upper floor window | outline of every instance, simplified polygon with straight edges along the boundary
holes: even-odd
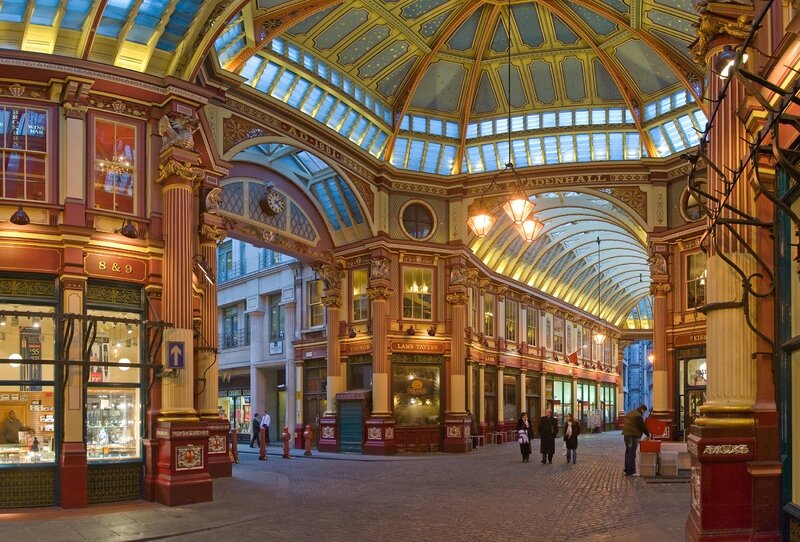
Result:
[[[538,311],[534,307],[529,307],[526,311],[526,336],[527,344],[535,347],[537,343],[536,339]]]
[[[284,336],[285,323],[284,308],[280,303],[281,299],[281,295],[272,295],[268,297],[270,319],[269,323],[270,329],[270,342],[274,342],[282,340]]]
[[[223,312],[223,331],[221,339],[222,347],[225,348],[230,348],[238,346],[239,341],[238,316],[238,307],[234,306],[225,308]]]
[[[418,202],[413,202],[406,206],[402,212],[402,226],[407,235],[415,239],[423,240],[429,238],[433,232],[434,228],[434,219],[433,214],[427,206]]]
[[[366,269],[359,269],[352,272],[352,317],[353,321],[360,321],[368,319],[368,314],[369,302],[367,294],[368,278]]]
[[[19,106],[0,105],[0,182],[0,197],[21,200],[46,201],[47,195],[47,111]]]
[[[506,299],[505,304],[505,339],[510,342],[517,342],[518,311],[518,302]]]
[[[218,256],[218,263],[217,270],[220,283],[233,278],[233,261],[232,242],[228,240],[219,245]]]
[[[96,117],[94,125],[94,208],[132,214],[135,210],[135,192],[137,165],[136,145],[138,129],[134,126]]]
[[[702,252],[696,252],[687,255],[686,260],[686,275],[685,273],[687,299],[686,306],[687,310],[699,308],[705,305],[706,254]]]
[[[309,327],[318,327],[324,325],[324,306],[322,302],[323,288],[323,284],[321,280],[315,280],[308,283],[309,290],[308,303],[308,323]]]
[[[490,293],[485,293],[483,298],[484,312],[484,335],[489,336],[494,336],[495,332],[494,330],[495,306],[495,295]]]
[[[564,351],[564,325],[565,323],[563,318],[554,317],[553,334],[553,351],[563,353]]]
[[[408,267],[403,269],[403,318],[430,320],[432,317],[432,270],[425,268]]]

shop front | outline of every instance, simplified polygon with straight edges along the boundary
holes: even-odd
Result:
[[[442,374],[444,363],[444,355],[413,354],[396,352],[392,356],[392,400],[395,423],[395,437],[398,452],[438,451],[441,449],[443,420],[444,416]]]
[[[541,393],[541,383],[539,373],[529,373],[524,376],[526,384],[525,391],[525,411],[529,414],[529,419],[537,423],[541,415],[540,407]]]
[[[607,431],[616,429],[617,418],[618,414],[616,405],[617,399],[617,387],[615,384],[601,383],[600,388],[600,402],[603,419],[603,426],[602,430]]]
[[[563,427],[567,414],[573,414],[573,408],[572,379],[570,378],[550,375],[547,378],[545,386],[546,392],[546,406],[552,410],[555,417],[557,418],[559,427]]]
[[[577,395],[576,399],[577,411],[576,418],[586,432],[591,432],[599,430],[602,424],[602,417],[597,405],[597,389],[596,382],[585,380],[578,380],[576,387]]]
[[[706,350],[704,345],[687,348],[677,349],[675,353],[677,368],[676,375],[678,380],[676,385],[677,399],[676,403],[677,437],[680,438],[687,434],[689,428],[700,414],[700,407],[705,403],[706,397],[707,372],[706,365]]]
[[[221,416],[230,421],[231,429],[237,430],[237,441],[242,442],[249,442],[251,435],[251,399],[250,378],[249,374],[232,375],[229,379],[219,382],[217,409]]]

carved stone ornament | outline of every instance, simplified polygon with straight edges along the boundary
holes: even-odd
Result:
[[[223,202],[223,190],[221,187],[217,187],[208,192],[206,196],[205,203],[205,211],[211,214],[218,215],[222,208]]]
[[[85,119],[88,109],[86,105],[74,102],[65,102],[62,106],[64,111],[64,115],[66,118],[81,119]]]
[[[390,288],[383,286],[377,286],[373,287],[368,287],[366,291],[369,299],[372,300],[386,300],[391,297],[392,291]]]
[[[697,31],[697,38],[689,47],[695,61],[700,65],[706,65],[706,56],[709,48],[709,44],[717,37],[723,35],[727,35],[740,40],[746,39],[751,30],[752,16],[748,15],[740,15],[736,20],[720,17],[706,11],[705,8],[701,8],[700,22],[695,24]]]
[[[650,287],[650,291],[651,295],[657,295],[661,294],[665,295],[671,291],[671,287],[670,283],[666,282],[660,282],[656,283],[652,283]]]
[[[217,243],[219,243],[225,239],[227,235],[227,231],[225,229],[210,225],[206,224],[202,224],[199,229],[199,231],[201,238],[211,239]]]
[[[168,161],[159,165],[159,174],[156,180],[156,184],[162,184],[170,177],[176,176],[186,181],[190,181],[194,184],[198,184],[204,180],[205,176],[205,172],[200,168],[194,167],[188,162],[182,164],[178,161],[170,158]]]
[[[651,275],[668,275],[666,260],[662,254],[653,254],[648,260],[650,267]]]
[[[343,271],[339,267],[328,264],[322,264],[315,269],[320,276],[323,282],[324,290],[328,291],[333,290],[339,290],[341,286],[341,280],[343,275]]]
[[[8,87],[10,94],[15,97],[19,97],[23,95],[27,87],[21,85],[18,83],[14,83]]]
[[[446,295],[446,301],[452,305],[466,305],[468,302],[468,296],[463,293],[451,293]]]
[[[194,150],[194,144],[193,133],[199,128],[199,119],[185,115],[175,115],[173,116],[163,115],[159,121],[159,133],[162,137],[162,150],[172,147],[178,147],[189,150]]]
[[[389,279],[390,260],[385,257],[377,257],[370,260],[370,279]]]
[[[450,270],[450,274],[449,285],[452,286],[462,285],[466,285],[468,276],[466,266],[462,264],[454,264]]]
[[[324,306],[328,308],[337,308],[341,307],[342,297],[339,295],[325,295],[321,297],[321,301]]]

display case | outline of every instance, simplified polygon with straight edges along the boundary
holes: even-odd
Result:
[[[87,456],[90,461],[136,459],[140,457],[140,425],[139,389],[117,389],[91,388],[87,391],[86,430]]]

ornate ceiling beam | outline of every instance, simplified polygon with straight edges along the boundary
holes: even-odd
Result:
[[[602,49],[585,27],[585,23],[556,0],[539,0],[542,4],[550,8],[552,12],[560,16],[567,26],[589,45],[601,61],[616,85],[633,117],[634,123],[647,150],[648,156],[657,156],[656,149],[654,145],[642,124],[643,104],[639,104],[638,94],[630,88],[617,64],[607,52]]]
[[[617,12],[602,3],[589,0],[574,0],[576,4],[581,5],[611,21],[632,33],[651,48],[679,78],[687,89],[693,96],[697,104],[703,109],[704,113],[708,114],[708,106],[702,97],[702,87],[703,75],[696,66],[682,58],[676,58],[666,52],[669,46],[662,41],[639,28],[635,28],[629,23]],[[695,83],[701,87],[700,92],[694,87]]]
[[[585,307],[590,307],[596,302],[597,276],[597,271],[593,269],[595,263],[587,265],[580,271],[570,283],[567,293],[561,298],[567,303],[573,304],[577,306],[577,299],[583,297],[585,301],[581,304]],[[616,269],[629,266],[631,264],[624,262],[614,264],[602,267],[601,273],[614,271]],[[622,271],[619,276],[629,275],[638,279],[638,273],[631,271]],[[584,273],[588,269],[592,269],[592,272],[579,281],[575,280]],[[606,280],[602,276],[600,280]],[[612,284],[616,283],[612,279]]]
[[[95,39],[98,26],[104,11],[107,4],[107,0],[95,0],[92,4],[91,8],[83,24],[80,37],[76,49],[76,57],[87,60]]]
[[[341,4],[344,0],[311,0],[272,10],[253,19],[253,31],[255,38],[255,43],[253,47],[249,47],[244,49],[226,64],[223,68],[237,74],[247,61],[254,55],[261,50],[276,37],[303,20],[334,5]]]
[[[126,20],[115,39],[117,46],[114,56],[114,65],[116,66],[143,71],[140,67],[143,64],[141,58],[136,58],[143,53],[144,46],[133,44],[127,41],[127,37],[135,23],[135,19],[143,0],[135,0],[130,7]],[[135,46],[128,49],[129,45]]]
[[[465,153],[466,143],[466,129],[474,103],[475,95],[480,79],[483,56],[487,48],[487,45],[492,36],[491,29],[495,27],[500,14],[500,5],[493,5],[486,17],[485,31],[480,34],[479,42],[476,51],[476,56],[467,83],[466,94],[463,101],[463,106],[460,117],[460,141],[454,163],[455,167],[459,173],[464,173],[461,169]]]
[[[422,79],[439,51],[464,22],[478,9],[484,5],[485,0],[468,0],[440,29],[432,46],[430,52],[423,56],[406,79],[397,95],[393,109],[393,131],[387,142],[384,153],[384,159],[387,161],[391,160],[396,139],[399,133],[402,119],[409,107],[414,94]],[[462,131],[466,127],[461,127]]]

